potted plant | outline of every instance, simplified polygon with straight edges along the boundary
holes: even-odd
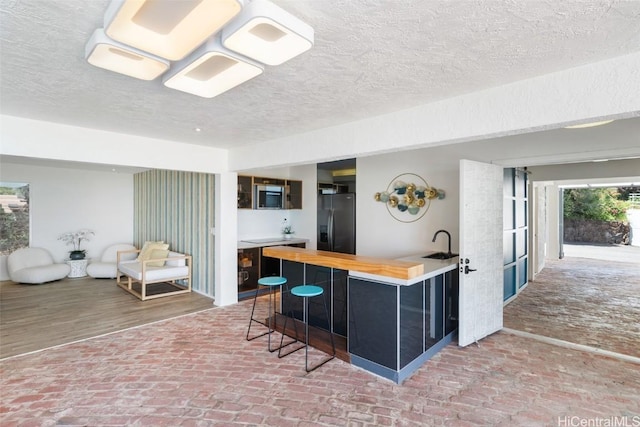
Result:
[[[61,235],[58,239],[64,241],[68,245],[73,245],[73,250],[69,252],[69,259],[73,260],[77,260],[84,259],[86,255],[86,250],[82,250],[80,247],[83,240],[90,241],[90,236],[94,235],[94,232],[89,230],[84,229],[78,231],[72,232],[68,232]]]
[[[294,232],[291,225],[284,225],[282,229],[283,236],[285,240],[291,239],[294,233]]]

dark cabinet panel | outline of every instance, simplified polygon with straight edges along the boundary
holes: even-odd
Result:
[[[416,369],[417,364],[427,360],[452,341],[458,326],[458,273],[457,268],[410,285],[400,286],[383,282],[349,277],[348,296],[348,349],[352,356],[351,363],[397,382],[401,382]]]
[[[426,281],[425,282],[425,348],[428,349],[440,341],[444,336],[443,319],[444,321],[444,289],[443,285],[444,283],[443,276],[440,275]]]
[[[446,336],[458,328],[458,311],[459,297],[458,299],[459,291],[459,275],[456,269],[444,274],[445,281],[444,285],[445,299],[445,308],[444,312],[445,318],[444,323]]]
[[[280,264],[280,259],[269,257],[262,256],[262,248],[260,249],[261,255],[261,277],[280,276],[281,267]]]
[[[325,306],[328,312],[331,306],[332,292],[332,268],[307,264],[305,269],[306,277],[306,283],[311,285],[320,286],[323,290],[323,295],[320,297],[309,298],[309,325],[327,330],[331,330],[330,317],[330,313],[328,322]]]
[[[333,269],[333,332],[345,337],[347,336],[347,288],[348,270]]]
[[[423,330],[424,326],[423,307],[423,281],[413,285],[400,287],[400,370],[423,353],[423,339],[424,335]]]
[[[238,176],[237,195],[237,207],[240,209],[252,209],[252,192],[253,190],[252,177],[248,176]]]
[[[397,332],[398,328],[397,313],[397,286],[380,284],[372,286],[371,282],[359,279],[349,278],[350,315],[349,324],[349,336],[348,345],[350,353],[393,370],[397,370]]]
[[[330,325],[327,324],[326,318],[325,309],[320,298],[313,298],[314,304],[310,306],[310,325],[319,327],[337,334],[346,337],[347,333],[347,299],[346,292],[348,271],[326,267],[312,265],[306,264],[306,280],[308,284],[313,284],[323,288],[323,296],[329,312]]]
[[[302,181],[288,180],[286,188],[286,203],[285,207],[288,209],[302,209]]]
[[[288,279],[288,289],[303,284],[317,285],[323,289],[323,296],[309,299],[309,325],[326,330],[330,330],[339,335],[346,337],[347,331],[347,283],[348,271],[313,265],[282,260],[282,275]],[[283,297],[283,313],[288,313],[291,308],[296,319],[303,320],[301,298],[291,296],[285,293]],[[328,311],[329,323],[327,321],[324,302]]]
[[[283,289],[283,293],[281,297],[282,305],[282,313],[288,316],[291,311],[296,319],[303,320],[303,306],[301,298],[291,295],[288,290],[296,286],[304,284],[305,272],[304,264],[285,260],[282,260],[282,276],[287,278],[287,285]]]
[[[260,277],[260,252],[259,248],[251,248],[247,249],[238,249],[238,293],[240,298],[246,294],[254,292],[258,286],[257,282]]]

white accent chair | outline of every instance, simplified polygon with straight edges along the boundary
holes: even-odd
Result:
[[[128,244],[115,244],[106,248],[99,260],[95,261],[91,261],[87,268],[87,274],[94,278],[110,278],[112,279],[117,277],[117,257],[119,251],[127,251],[136,250],[135,246]],[[123,256],[122,261],[128,261],[133,260],[137,257],[135,253],[128,253]]]
[[[45,248],[32,247],[15,250],[7,259],[7,267],[10,279],[15,282],[29,284],[39,284],[59,280],[65,278],[70,272],[69,264],[55,263],[51,254]]]
[[[118,286],[135,296],[144,301],[150,299],[191,292],[191,268],[192,256],[170,251],[165,251],[166,255],[159,257],[154,256],[148,259],[123,261],[123,257],[132,254],[136,255],[142,251],[137,249],[130,251],[118,251],[118,269],[116,278]],[[165,289],[159,292],[150,292],[149,285],[162,283]]]

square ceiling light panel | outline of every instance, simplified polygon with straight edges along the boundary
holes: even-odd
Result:
[[[226,49],[221,44],[218,37],[213,37],[189,56],[173,66],[171,71],[163,77],[164,86],[206,98],[212,98],[259,75],[263,72],[263,66]]]
[[[106,36],[103,29],[98,29],[94,31],[85,48],[85,57],[90,64],[95,66],[143,80],[152,80],[167,71],[169,67],[169,61],[149,54],[145,52],[135,49],[112,40]]]
[[[262,63],[270,65],[279,65],[308,50],[314,45],[314,33],[313,28],[281,8],[266,0],[254,0],[246,6],[241,13],[222,30],[222,42],[225,47]]]
[[[172,61],[180,60],[220,29],[242,10],[243,0],[113,0],[105,13],[104,22],[106,34],[115,40]]]

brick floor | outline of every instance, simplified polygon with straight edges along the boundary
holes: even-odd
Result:
[[[504,308],[504,326],[509,328],[640,358],[640,259],[635,263],[619,262],[571,257],[560,260],[547,260],[545,269],[521,293],[516,299]]]
[[[251,305],[246,301],[236,305],[213,309],[36,353],[3,360],[0,364],[0,421],[2,426],[223,426],[240,425],[271,426],[415,426],[447,425],[464,426],[508,425],[513,426],[572,425],[567,423],[615,417],[629,423],[640,422],[640,365],[585,352],[563,348],[505,333],[499,333],[466,348],[449,345],[401,385],[379,378],[337,359],[309,374],[304,373],[304,352],[298,352],[281,359],[266,350],[266,336],[248,343],[244,338]]]

